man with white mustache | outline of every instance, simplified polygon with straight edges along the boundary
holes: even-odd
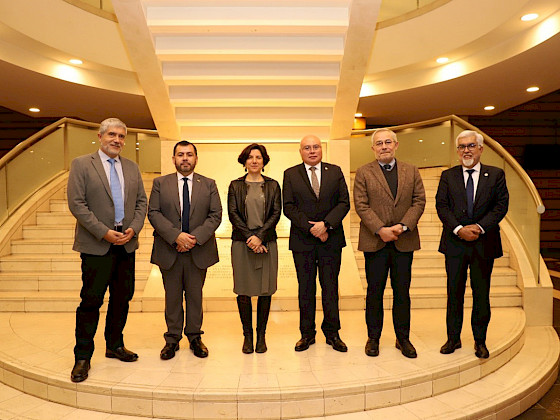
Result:
[[[461,164],[443,172],[441,176],[436,197],[436,210],[444,226],[438,251],[445,254],[445,263],[447,275],[447,341],[440,349],[441,354],[449,354],[462,347],[460,337],[463,321],[463,306],[468,267],[470,270],[470,277],[473,296],[473,306],[471,318],[471,324],[475,342],[474,346],[476,358],[489,358],[489,352],[486,346],[486,335],[491,313],[490,306],[490,282],[494,261],[503,255],[500,233],[499,223],[507,213],[509,200],[504,171],[499,168],[482,164],[480,160],[483,150],[483,136],[475,131],[465,130],[459,134],[456,140],[457,151]]]

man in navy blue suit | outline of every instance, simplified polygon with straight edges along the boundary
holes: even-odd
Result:
[[[475,131],[466,130],[460,133],[456,140],[457,151],[461,164],[443,172],[441,176],[436,197],[436,210],[444,226],[438,251],[445,254],[445,263],[447,275],[447,341],[439,351],[443,354],[449,354],[462,347],[460,337],[463,321],[463,306],[468,267],[470,270],[470,276],[473,299],[471,322],[475,343],[475,355],[479,358],[489,358],[489,353],[486,344],[486,335],[491,313],[489,296],[491,275],[495,258],[503,256],[499,223],[507,214],[509,200],[504,171],[499,168],[482,164],[480,160],[483,150],[483,136]]]

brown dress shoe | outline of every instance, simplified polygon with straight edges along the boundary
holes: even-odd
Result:
[[[326,338],[326,343],[332,346],[334,350],[341,352],[347,352],[348,349],[346,345],[340,338],[337,334],[333,336],[329,337]]]
[[[90,361],[83,359],[81,360],[76,360],[73,368],[71,372],[71,381],[76,383],[84,381],[88,376],[88,372],[90,368]]]

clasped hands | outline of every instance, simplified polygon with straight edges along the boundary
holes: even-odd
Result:
[[[268,252],[267,248],[263,245],[261,239],[259,239],[256,235],[252,235],[247,239],[246,244],[254,253],[268,253]]]
[[[462,239],[466,241],[473,241],[477,240],[482,232],[480,227],[476,224],[470,224],[472,225],[463,226],[457,233],[458,236]]]
[[[110,243],[116,245],[123,245],[130,241],[133,237],[135,233],[133,229],[129,227],[123,232],[119,232],[110,228],[103,238]]]
[[[311,234],[319,239],[323,242],[325,242],[328,238],[328,233],[327,228],[324,223],[323,221],[318,222],[312,221],[307,222],[313,225],[310,230]]]
[[[396,241],[400,235],[404,232],[403,226],[400,224],[395,224],[395,225],[388,227],[383,227],[379,229],[377,233],[384,242],[387,242]]]
[[[186,252],[190,250],[196,245],[197,241],[196,237],[195,236],[185,232],[181,232],[175,241],[176,245],[176,250],[179,252]]]

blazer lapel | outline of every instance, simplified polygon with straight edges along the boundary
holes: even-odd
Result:
[[[483,197],[486,197],[489,193],[488,187],[489,174],[487,169],[485,165],[481,164],[480,171],[477,188],[476,189],[476,194],[474,198],[474,208],[476,208],[478,204],[484,202]]]
[[[408,176],[407,171],[407,169],[403,166],[405,165],[400,165],[396,164],[397,166],[397,191],[395,199],[395,204],[399,201],[402,194],[403,185],[408,181],[407,176]]]
[[[190,208],[189,217],[192,217],[193,215],[194,210],[196,206],[197,200],[201,191],[201,180],[199,175],[195,173],[194,172],[193,177],[192,188],[190,204]]]
[[[376,161],[372,162],[373,168],[373,173],[375,177],[376,177],[379,184],[380,185],[381,185],[383,189],[391,198],[396,199],[393,196],[387,181],[384,174],[383,175],[383,170],[379,164],[380,163],[376,160]]]
[[[169,174],[165,180],[165,188],[169,193],[173,202],[178,215],[181,216],[181,209],[179,195],[177,175],[176,173],[172,173],[174,174]]]
[[[457,193],[463,204],[463,209],[466,210],[467,208],[467,200],[466,189],[463,172],[463,168],[461,165],[457,165],[452,178],[453,179],[452,192],[454,189]]]
[[[303,181],[308,188],[310,193],[314,197],[316,197],[312,187],[310,181],[309,177],[306,172],[306,168],[304,163],[303,163],[299,166],[298,170]],[[324,165],[321,164],[322,169]],[[320,174],[323,175],[323,174],[324,173]]]
[[[109,197],[113,200],[111,191],[108,179],[100,157],[98,152],[94,152],[91,156],[92,156],[92,163],[102,182]]]

